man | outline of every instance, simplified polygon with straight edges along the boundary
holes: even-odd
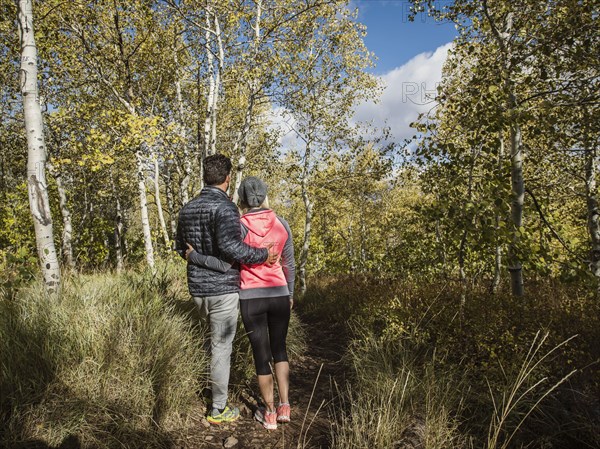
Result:
[[[234,261],[249,264],[271,263],[268,248],[254,248],[243,243],[241,235],[240,216],[237,208],[227,195],[231,178],[230,174],[232,165],[230,159],[220,153],[206,157],[203,162],[205,186],[198,197],[194,198],[181,209],[178,223],[176,249],[181,256],[192,261],[195,251],[205,255],[210,255],[233,264],[231,268],[223,273],[190,263],[186,266],[189,291],[200,311],[210,319],[211,359],[212,409],[207,418],[210,423],[217,424],[235,421],[239,416],[239,409],[227,405],[227,394],[230,371],[230,358],[237,325],[240,274],[238,265]],[[194,249],[187,250],[189,245]]]

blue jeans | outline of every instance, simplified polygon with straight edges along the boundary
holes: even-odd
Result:
[[[239,293],[232,293],[216,296],[194,297],[193,298],[201,313],[210,320],[210,335],[211,339],[210,348],[210,374],[212,390],[212,408],[224,409],[227,403],[232,346],[236,331],[239,305]]]

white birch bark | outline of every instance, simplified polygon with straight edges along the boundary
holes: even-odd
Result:
[[[507,261],[511,279],[511,291],[514,296],[524,296],[522,265],[517,251],[522,225],[524,198],[525,191],[523,173],[523,157],[520,125],[516,115],[518,104],[513,80],[512,57],[513,56],[510,45],[510,40],[513,33],[513,13],[508,13],[504,20],[504,29],[501,33],[488,11],[487,0],[482,0],[483,11],[489,23],[499,48],[502,59],[502,75],[504,79],[504,93],[507,97],[506,106],[506,113],[509,117],[509,134],[511,165],[511,188],[512,192],[511,209],[511,216],[513,235],[508,248]]]
[[[176,235],[176,222],[175,218],[174,195],[172,185],[172,180],[170,168],[167,163],[166,169],[165,192],[166,199],[167,203],[167,208],[169,215],[169,222],[171,235],[174,236]]]
[[[513,227],[513,237],[509,247],[508,256],[509,270],[511,278],[511,291],[514,296],[524,296],[524,291],[522,266],[516,249],[520,239],[520,232],[522,227],[524,196],[525,192],[523,174],[523,155],[521,141],[521,130],[518,123],[512,123],[510,131],[511,169],[512,197],[511,206],[511,219]]]
[[[500,239],[497,234],[497,242],[495,250],[494,271],[494,275],[491,287],[491,291],[494,295],[497,291],[500,283],[501,277],[502,251],[502,247]],[[504,138],[500,138],[500,144],[498,158],[498,167],[500,171],[502,168],[502,163],[504,156]],[[496,232],[498,235],[500,228],[500,224],[501,218],[500,214],[496,214]]]
[[[73,231],[72,226],[72,220],[71,213],[68,206],[66,191],[62,179],[62,175],[51,163],[47,163],[48,169],[55,180],[59,197],[59,205],[63,222],[62,243],[62,254],[64,261],[68,268],[74,268],[75,264],[74,263],[72,243],[72,235]]]
[[[124,248],[123,243],[124,221],[124,217],[119,196],[114,181],[113,175],[111,169],[110,176],[113,197],[116,203],[115,206],[114,229],[114,246],[116,262],[116,269],[117,273],[121,273],[124,267]]]
[[[37,50],[34,37],[32,0],[18,0],[18,19],[20,31],[21,52],[20,77],[28,151],[27,178],[30,208],[33,219],[38,254],[46,289],[50,292],[57,292],[60,288],[60,268],[54,241],[52,220],[47,190],[45,167],[47,154],[43,130],[43,122],[39,98],[37,82]]]
[[[170,240],[166,225],[166,222],[164,216],[160,194],[159,173],[159,166],[158,159],[155,154],[153,159],[154,165],[154,189],[155,201],[157,208],[160,226],[166,248],[170,250]]]
[[[301,192],[303,201],[305,208],[305,219],[303,243],[301,250],[298,268],[298,290],[301,296],[306,292],[306,267],[308,259],[310,246],[310,240],[312,232],[312,227],[313,205],[308,191],[309,185],[309,172],[311,153],[311,148],[310,143],[307,143],[304,158],[304,162],[301,183]]]
[[[221,78],[223,70],[224,58],[224,52],[219,21],[216,12],[214,16],[215,33],[217,44],[218,56],[218,60],[216,72],[214,94],[212,100],[213,100],[211,122],[211,140],[210,144],[211,154],[216,154],[217,130],[217,124],[219,100],[219,94],[221,86]]]
[[[197,75],[197,101],[196,108],[197,112],[196,125],[196,146],[199,170],[200,191],[203,187],[204,183],[203,175],[204,171],[203,164],[203,160],[206,155],[206,147],[203,126],[205,127],[205,119],[203,125],[202,115],[200,112],[202,110],[201,105],[202,91],[201,74],[200,68],[198,68]]]
[[[239,198],[238,195],[238,190],[242,180],[246,161],[247,141],[251,126],[253,110],[258,88],[258,81],[254,77],[249,84],[249,96],[242,129],[238,134],[234,147],[233,154],[237,156],[238,161],[236,170],[233,195],[233,202],[237,203]],[[261,35],[261,30],[262,0],[256,1],[256,15],[254,27],[253,52],[255,57],[258,51]]]
[[[122,243],[123,235],[123,216],[120,201],[117,195],[116,200],[116,211],[114,233],[115,244],[116,264],[116,269],[118,273],[122,272],[124,266],[123,255],[123,247]]]
[[[211,131],[214,99],[215,93],[214,55],[211,45],[212,40],[211,25],[211,7],[207,5],[206,14],[205,48],[205,50],[207,57],[207,65],[209,73],[208,80],[208,94],[206,108],[206,114],[204,124],[204,149],[202,158],[214,153],[211,153]]]
[[[180,138],[183,144],[183,167],[184,175],[181,180],[180,187],[182,205],[185,205],[189,200],[189,187],[191,175],[191,164],[188,143],[188,137],[185,122],[185,110],[183,102],[181,86],[181,73],[178,62],[177,51],[177,47],[174,50],[174,60],[177,73],[175,84],[176,90],[176,98],[178,106],[179,124],[178,128]]]
[[[151,268],[154,268],[155,263],[154,256],[148,210],[147,201],[144,167],[144,158],[140,149],[136,153],[136,161],[138,181],[138,187],[140,202],[140,207],[141,221],[143,233],[146,256],[146,261]]]
[[[252,113],[254,102],[254,98],[252,94],[249,100],[249,104],[246,111],[243,128],[241,132],[239,133],[234,147],[233,154],[239,154],[235,175],[234,189],[233,194],[233,202],[237,204],[239,198],[238,191],[242,181],[245,168],[246,161],[247,139],[250,129],[252,117]]]
[[[590,250],[590,269],[598,282],[597,289],[597,294],[600,295],[600,207],[598,197],[596,176],[598,172],[599,164],[597,149],[588,147],[586,151],[585,178],[588,232],[590,236],[591,249]]]

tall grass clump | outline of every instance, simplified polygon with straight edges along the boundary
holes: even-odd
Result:
[[[548,377],[537,378],[537,369],[543,362],[562,346],[575,337],[569,339],[556,346],[545,353],[541,351],[549,333],[541,335],[538,331],[517,373],[508,382],[506,387],[497,398],[490,384],[490,394],[494,409],[491,418],[488,433],[486,449],[506,449],[528,417],[535,412],[540,403],[565,381],[577,371],[573,370],[551,386],[545,386]]]
[[[60,297],[46,297],[41,281],[21,290],[14,296],[0,298],[0,425],[0,445],[11,447],[33,441],[42,441],[49,445],[60,445],[63,441],[75,438],[82,447],[163,447],[176,440],[180,431],[186,427],[192,414],[198,414],[197,392],[206,381],[206,357],[199,343],[198,333],[193,320],[162,295],[155,282],[108,274],[97,274],[66,278]]]
[[[353,376],[347,391],[342,387],[342,398],[333,431],[334,447],[392,447],[518,449],[529,447],[549,449],[591,448],[600,445],[600,304],[582,288],[541,282],[529,297],[517,298],[502,292],[491,296],[486,289],[476,286],[465,294],[459,285],[393,280],[363,280],[363,285],[353,285],[346,278],[315,281],[308,293],[308,310],[334,310],[347,322],[351,343],[347,358]]]
[[[464,387],[461,381],[450,373],[442,370],[434,354],[421,354],[419,348],[410,347],[410,342],[387,338],[377,338],[368,329],[360,329],[353,334],[358,337],[351,344],[347,355],[352,368],[351,384],[339,393],[341,405],[331,410],[339,410],[333,414],[332,448],[407,448],[420,447],[428,449],[449,449],[465,447],[465,440],[458,430],[457,416],[460,409],[461,392]]]

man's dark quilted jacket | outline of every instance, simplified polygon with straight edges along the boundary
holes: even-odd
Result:
[[[220,188],[208,186],[201,191],[200,195],[189,202],[180,210],[177,233],[176,250],[184,258],[188,242],[199,253],[213,256],[231,263],[235,261],[247,264],[258,264],[267,260],[268,250],[264,248],[254,248],[243,243],[241,235],[240,216],[237,208]],[[222,273],[188,263],[187,268],[188,286],[191,296],[212,296],[238,292],[240,275],[238,264],[234,264],[227,272]]]

